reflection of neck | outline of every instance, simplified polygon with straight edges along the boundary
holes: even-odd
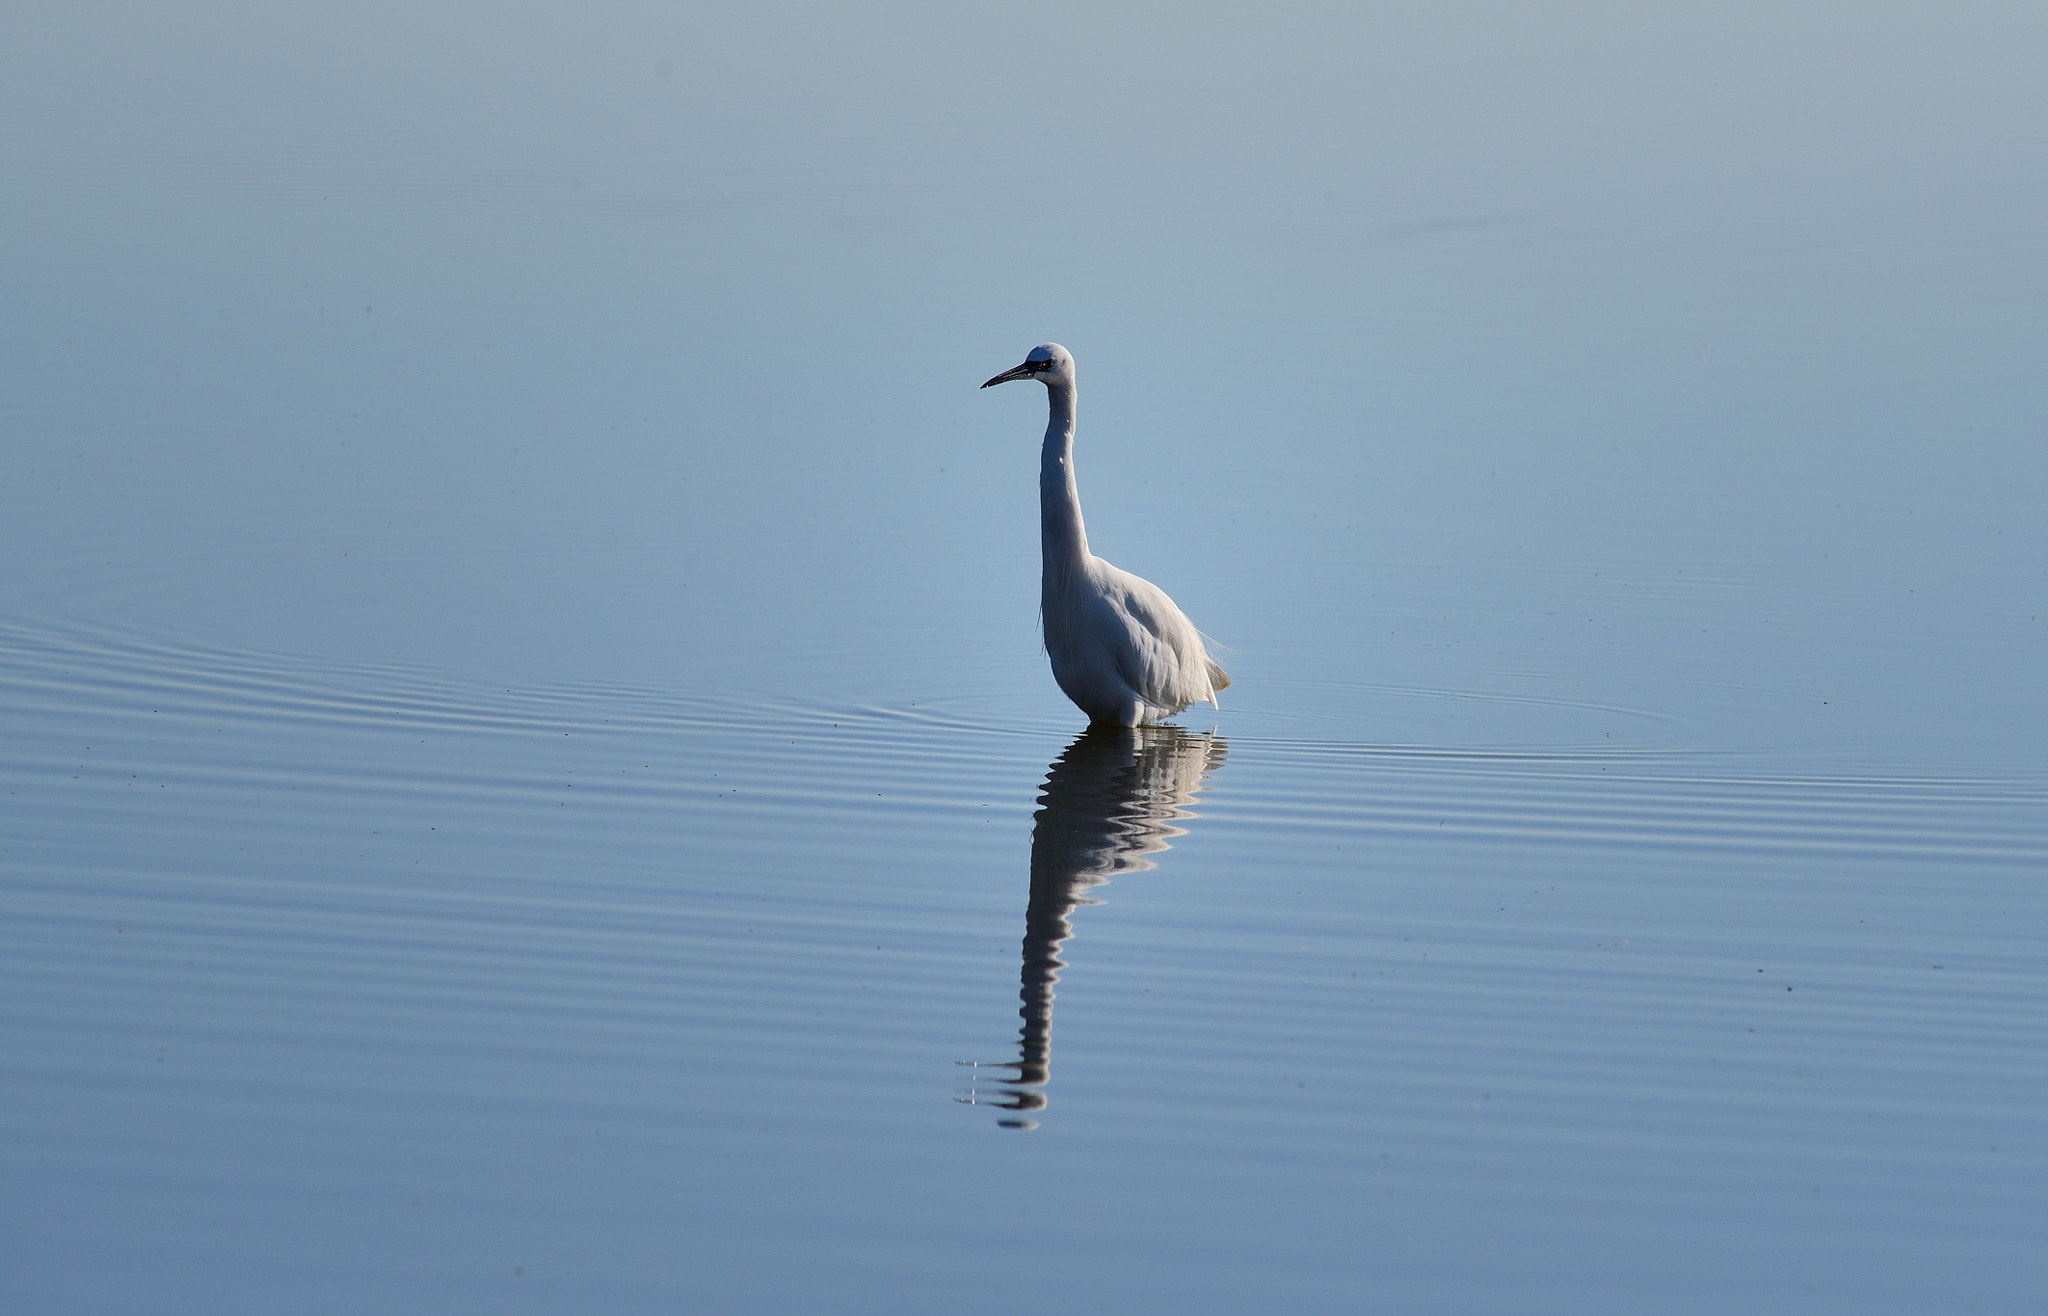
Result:
[[[1104,877],[1074,872],[1049,861],[1059,846],[1040,844],[1045,830],[1060,824],[1048,818],[1049,809],[1041,811],[1034,833],[1033,869],[1023,945],[1020,996],[1022,1003],[1021,1057],[1015,1082],[1039,1086],[1049,1082],[1053,1003],[1060,970],[1067,966],[1060,956],[1061,945],[1072,936],[1071,913],[1083,899],[1082,891],[1106,881]]]
[[[1071,921],[1061,913],[1046,915],[1033,910],[1028,916],[1023,952],[1020,1060],[1014,1082],[1041,1087],[1050,1080],[1052,1010],[1059,970],[1067,966],[1059,957],[1060,945],[1071,936]]]

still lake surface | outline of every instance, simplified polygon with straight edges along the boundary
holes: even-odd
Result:
[[[1406,11],[1043,10],[1062,40],[1020,34],[1012,10],[278,14],[200,10],[37,17],[0,50],[0,982],[0,1297],[9,1312],[1639,1312],[2037,1312],[2048,1300],[2048,372],[2048,23],[2028,8],[1837,17],[1817,6],[1648,15],[1580,7]],[[975,388],[1049,338],[1080,363],[1079,481],[1096,550],[1159,583],[1218,641],[1233,687],[1165,729],[1085,733],[1036,646],[1038,388]]]

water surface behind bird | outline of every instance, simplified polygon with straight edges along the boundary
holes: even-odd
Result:
[[[664,18],[599,7],[570,23],[389,11],[262,19],[205,7],[107,26],[52,15],[3,54],[0,555],[0,1060],[8,1092],[0,1290],[10,1311],[1173,1311],[2024,1311],[2042,1292],[2048,781],[2040,749],[2047,636],[2043,31],[2031,15],[1867,15],[1852,40],[1818,11],[1610,20],[1548,12],[1373,14],[1088,13],[1059,57],[1003,11]],[[1085,735],[1036,643],[1039,396],[975,386],[1048,338],[1082,362],[1077,469],[1095,551],[1163,586],[1216,641],[1233,686],[1165,730]]]

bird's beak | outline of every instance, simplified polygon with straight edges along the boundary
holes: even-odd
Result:
[[[1043,367],[1044,363],[1027,361],[988,380],[980,387],[984,388],[1000,383],[1033,378],[1035,371]]]

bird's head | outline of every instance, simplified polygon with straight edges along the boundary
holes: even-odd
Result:
[[[1065,348],[1055,343],[1046,343],[1033,348],[1023,363],[988,380],[981,387],[985,388],[1000,383],[1026,379],[1035,379],[1050,385],[1074,383],[1074,360]]]

